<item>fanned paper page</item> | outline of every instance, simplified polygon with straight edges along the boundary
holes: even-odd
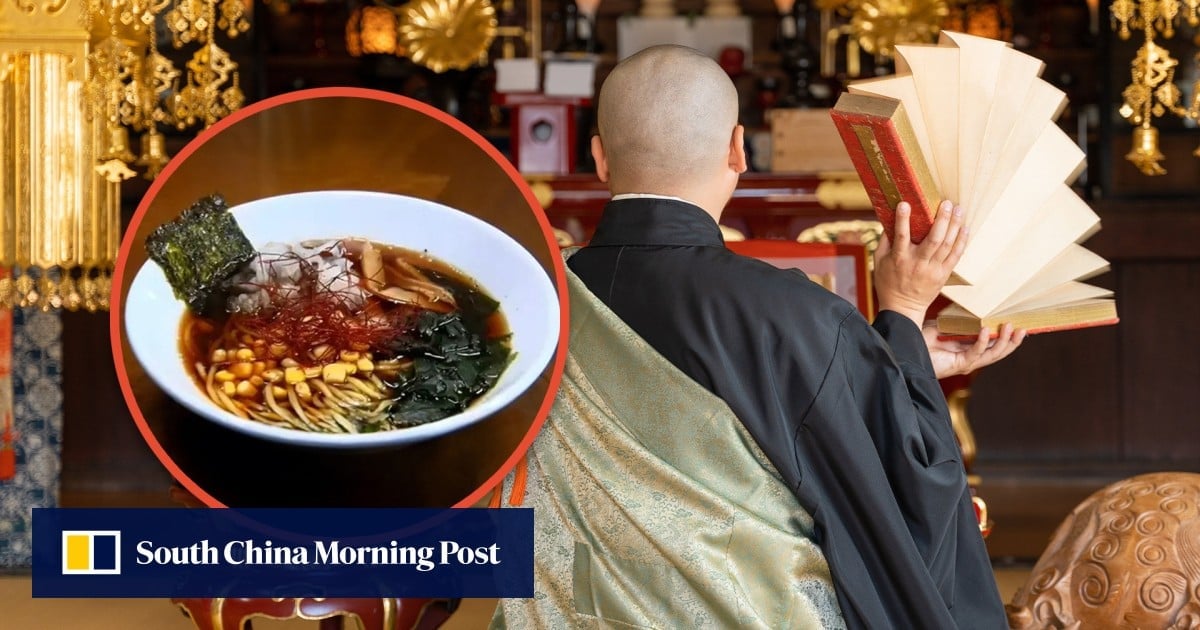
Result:
[[[997,92],[1007,90],[1011,87],[998,82],[1004,54],[1009,48],[1004,42],[965,34],[942,31],[940,45],[958,47],[958,68],[959,94],[964,96],[959,98],[958,129],[958,194],[955,199],[961,202],[971,198],[984,137],[992,103]]]
[[[911,200],[914,206],[913,240],[924,239],[935,203],[928,202],[931,196],[960,202],[966,211],[972,239],[943,294],[955,303],[939,317],[939,326],[945,335],[973,335],[982,327],[994,330],[1006,322],[1038,332],[1112,324],[1118,319],[1111,291],[1080,282],[1107,270],[1108,262],[1079,244],[1099,230],[1099,218],[1070,187],[1085,166],[1085,154],[1055,122],[1066,103],[1065,94],[1040,78],[1042,62],[1001,42],[945,31],[936,45],[897,45],[897,75],[853,83],[831,113],[882,222],[892,218],[897,200]],[[934,182],[936,195],[925,182]]]
[[[1039,78],[1045,66],[1039,59],[1010,49],[1003,55],[997,84],[1005,87],[996,91],[992,99],[984,132],[976,172],[976,181],[981,184],[974,188],[971,195],[962,200],[964,207],[975,208],[982,205],[982,192],[991,181],[998,161],[1018,121],[1026,110],[1026,101],[1034,83],[1054,89]],[[1049,117],[1057,118],[1059,111]],[[1065,96],[1060,102],[1065,105]]]
[[[1027,231],[1012,243],[992,261],[993,268],[983,274],[987,279],[985,284],[946,286],[942,294],[972,313],[988,313],[994,310],[1050,264],[1057,255],[1077,242],[1086,238],[1099,227],[1099,217],[1065,183],[1060,185],[1038,212],[1042,220],[1037,229]]]
[[[916,85],[919,107],[905,105],[907,109],[922,112],[938,177],[937,182],[944,197],[958,200],[958,153],[957,126],[959,103],[958,76],[959,70],[957,49],[930,45],[906,45],[897,47],[897,70],[903,74],[902,66],[908,69]]]

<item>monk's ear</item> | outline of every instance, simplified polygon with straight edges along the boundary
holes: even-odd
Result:
[[[744,129],[743,125],[738,124],[734,128],[730,143],[728,164],[731,169],[740,174],[746,172],[748,168],[745,148]]]
[[[599,135],[594,135],[591,140],[591,154],[595,162],[597,175],[601,182],[607,183],[609,178],[609,171],[606,156],[601,139]]]

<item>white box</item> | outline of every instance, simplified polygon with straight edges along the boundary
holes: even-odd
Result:
[[[595,63],[593,59],[568,61],[560,60],[546,60],[546,65],[543,91],[545,95],[550,96],[591,98],[594,94],[595,72]]]
[[[499,93],[519,93],[538,92],[540,88],[540,77],[538,60],[533,58],[515,58],[513,59],[495,59],[494,64],[496,71],[496,80],[495,91]]]

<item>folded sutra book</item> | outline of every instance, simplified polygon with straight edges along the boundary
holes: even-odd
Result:
[[[1107,261],[1080,245],[1100,228],[1100,219],[1070,186],[1085,167],[1085,154],[1055,122],[1066,103],[1065,94],[1041,78],[1042,62],[999,41],[944,30],[937,45],[897,45],[897,74],[853,83],[830,112],[878,216],[890,237],[897,203],[907,200],[913,208],[911,223],[914,242],[925,238],[939,203],[946,198],[963,206],[971,241],[942,294],[954,303],[938,316],[939,331],[946,336],[976,335],[982,327],[995,331],[1005,322],[1033,333],[1114,324],[1119,320],[1111,291],[1082,282],[1109,270]]]

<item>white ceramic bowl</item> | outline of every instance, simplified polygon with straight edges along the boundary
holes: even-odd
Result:
[[[323,191],[270,197],[236,206],[231,210],[248,239],[258,248],[269,242],[287,242],[355,236],[419,251],[424,250],[475,279],[488,294],[497,299],[510,327],[515,357],[492,389],[459,414],[420,426],[365,434],[327,434],[280,428],[237,417],[211,402],[190,375],[179,350],[179,329],[186,306],[174,296],[159,265],[149,260],[139,269],[124,303],[125,330],[134,354],[149,376],[175,400],[201,416],[235,430],[272,441],[309,446],[356,448],[414,443],[457,431],[502,409],[529,388],[553,357],[559,337],[560,310],[555,289],[546,272],[525,248],[494,226],[463,212],[430,201],[398,195],[356,191]]]

